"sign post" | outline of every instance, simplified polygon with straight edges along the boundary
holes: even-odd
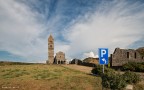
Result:
[[[104,74],[104,65],[107,65],[108,63],[108,48],[99,48],[99,52],[98,50],[99,56],[99,64],[102,65],[103,65],[103,70],[102,70]],[[103,86],[102,89],[103,90]]]

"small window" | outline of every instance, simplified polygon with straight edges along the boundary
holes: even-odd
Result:
[[[49,46],[52,48],[52,45]]]
[[[136,60],[136,55],[137,55],[135,51],[134,57]]]
[[[129,58],[129,52],[127,52],[127,58]]]

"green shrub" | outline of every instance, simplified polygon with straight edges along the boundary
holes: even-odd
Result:
[[[122,69],[125,71],[131,70],[130,71],[143,72],[144,72],[144,64],[143,63],[129,62],[125,64],[122,66]]]
[[[123,65],[123,70],[126,70],[135,71],[135,66],[136,66],[134,62],[129,62]]]
[[[123,78],[128,84],[135,83],[139,82],[140,80],[140,76],[135,73],[128,71],[123,74]]]
[[[103,70],[102,72],[103,68],[102,65],[96,65],[96,67],[91,70],[93,71],[90,71],[94,74],[101,75],[103,74]],[[115,71],[114,70],[110,68],[104,67],[104,73],[115,73]]]
[[[98,65],[91,71],[93,74],[97,74],[100,75],[102,79],[102,83],[103,87],[112,89],[113,90],[117,90],[118,88],[118,90],[123,88],[128,84],[132,83],[136,83],[140,81],[140,77],[136,74],[131,72],[125,72],[124,74],[116,73],[115,70],[114,70],[110,68],[105,67],[104,72],[103,74],[102,71],[102,66]]]
[[[144,62],[143,62],[140,64],[144,65]]]
[[[126,85],[125,79],[124,81],[122,75],[116,74],[110,74],[112,75],[108,74],[110,75],[104,74],[102,78],[102,83],[103,87],[112,89],[113,90],[117,89],[121,89],[125,87]]]
[[[102,70],[103,69],[101,65],[96,65],[96,67],[92,69],[91,73],[92,72],[94,74],[101,75],[103,73]]]
[[[138,72],[144,72],[144,65],[140,64],[138,64],[135,71]]]

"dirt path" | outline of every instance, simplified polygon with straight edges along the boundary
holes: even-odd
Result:
[[[65,67],[77,70],[87,73],[91,73],[92,67],[83,66],[77,65],[62,65]]]

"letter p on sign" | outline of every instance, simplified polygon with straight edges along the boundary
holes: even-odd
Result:
[[[106,55],[106,50],[104,49],[102,49],[101,52],[101,57],[104,57],[105,53]]]

